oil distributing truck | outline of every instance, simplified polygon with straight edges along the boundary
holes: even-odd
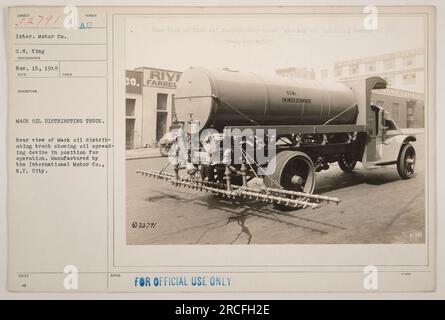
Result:
[[[226,69],[214,70],[198,67],[194,67],[185,71],[178,82],[175,98],[176,111],[182,134],[177,134],[176,147],[171,150],[169,160],[174,169],[173,174],[166,171],[138,170],[144,176],[168,181],[174,185],[212,193],[226,198],[247,198],[271,203],[282,208],[305,207],[318,208],[321,201],[341,202],[338,198],[314,194],[317,172],[329,169],[331,163],[336,163],[345,172],[351,172],[359,160],[364,167],[396,165],[398,173],[403,180],[413,176],[416,158],[416,153],[412,143],[417,138],[402,133],[381,106],[371,102],[372,90],[386,88],[386,81],[378,76],[347,82],[323,81],[269,77]],[[264,183],[258,187],[248,183],[252,178],[262,178]]]

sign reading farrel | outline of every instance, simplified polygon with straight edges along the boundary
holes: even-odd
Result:
[[[175,89],[177,82],[181,76],[180,72],[158,69],[144,69],[144,86],[155,87]]]

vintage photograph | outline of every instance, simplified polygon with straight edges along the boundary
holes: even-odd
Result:
[[[427,182],[426,92],[427,64],[426,29],[425,16],[406,14],[382,14],[372,7],[362,14],[347,13],[261,14],[164,15],[130,16],[125,21],[125,99],[122,103],[125,127],[126,201],[126,245],[189,245],[334,244],[402,244],[426,242],[425,186]]]

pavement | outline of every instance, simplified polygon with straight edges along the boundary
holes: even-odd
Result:
[[[268,204],[260,202],[243,200],[239,201],[222,199],[213,195],[193,190],[174,187],[167,182],[152,179],[135,174],[137,169],[163,170],[167,163],[167,158],[157,156],[136,158],[127,161],[127,195],[126,200],[127,244],[132,245],[157,244],[314,244],[425,243],[425,204],[424,135],[420,134],[414,145],[417,152],[416,173],[410,180],[400,180],[395,165],[384,167],[365,169],[359,163],[353,172],[348,174],[341,171],[337,165],[332,165],[329,170],[318,173],[315,193],[341,198],[342,202],[338,205],[331,203],[324,204],[318,209],[299,209],[291,211],[281,211]],[[172,172],[171,166],[165,171]]]

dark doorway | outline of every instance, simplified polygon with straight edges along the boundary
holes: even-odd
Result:
[[[134,132],[135,120],[133,119],[126,119],[126,149],[134,149]]]
[[[157,112],[157,116],[156,135],[156,140],[159,141],[166,132],[167,126],[167,112]]]

